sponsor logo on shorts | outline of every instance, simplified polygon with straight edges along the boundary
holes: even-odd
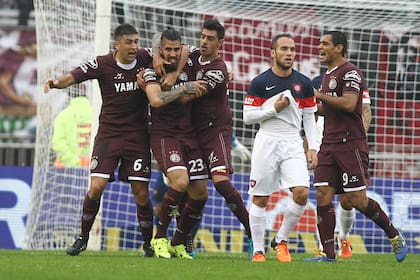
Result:
[[[93,157],[91,160],[90,167],[91,170],[95,169],[98,165],[98,162],[97,157]]]

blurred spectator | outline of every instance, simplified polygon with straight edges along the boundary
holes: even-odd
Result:
[[[15,49],[10,48],[0,55],[0,112],[6,115],[33,116],[36,114],[36,108],[34,99],[36,91],[36,48],[35,35],[34,31],[22,31],[18,43],[19,47]]]
[[[0,55],[0,126],[3,128],[1,132],[6,133],[11,133],[15,136],[33,138],[35,134],[36,98],[36,42],[34,30],[25,30],[17,32],[9,32],[7,40],[2,41],[3,52]]]

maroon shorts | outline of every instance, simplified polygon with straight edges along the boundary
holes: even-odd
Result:
[[[323,143],[318,154],[318,165],[315,170],[314,177],[314,186],[331,186],[336,188],[336,193],[340,193],[359,190],[365,188],[370,184],[370,180],[368,170],[369,161],[368,152],[368,146],[365,139],[358,140],[354,140],[346,143],[333,143],[327,144]]]
[[[233,171],[231,156],[232,138],[232,128],[227,126],[223,127],[218,127],[210,126],[200,132],[198,135],[200,147],[206,160],[206,163],[209,169],[211,175],[224,175],[229,176]]]
[[[199,146],[195,135],[188,136],[186,135],[179,135],[165,136],[154,134],[152,134],[150,139],[152,152],[161,169],[165,174],[176,169],[184,169],[188,171],[191,180],[207,179],[208,177],[207,168],[204,161],[201,150]]]
[[[119,167],[118,172],[118,179],[124,181],[150,181],[151,171],[151,157],[148,132],[144,130],[143,131],[117,134],[104,134],[99,132],[95,138],[95,141],[91,161],[91,175],[108,178],[110,182],[114,181],[114,173],[116,168]]]

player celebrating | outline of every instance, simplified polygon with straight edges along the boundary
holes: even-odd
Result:
[[[249,227],[248,212],[244,204],[242,197],[232,184],[230,180],[230,175],[233,171],[231,160],[232,132],[232,115],[228,101],[227,88],[227,84],[229,80],[226,65],[222,58],[218,54],[218,49],[223,45],[225,28],[218,21],[214,20],[207,20],[204,24],[201,32],[200,41],[200,50],[193,49],[191,54],[193,65],[197,66],[196,75],[197,80],[204,79],[207,83],[207,94],[193,101],[193,106],[192,117],[199,143],[208,167],[215,187],[218,193],[222,195],[226,201],[229,208],[243,225],[247,234],[249,243],[249,250],[252,249],[252,241]],[[251,257],[253,254],[248,251]]]
[[[277,260],[281,262],[291,262],[291,257],[287,246],[288,234],[298,222],[305,209],[309,193],[309,187],[310,181],[307,166],[311,169],[315,167],[317,163],[315,134],[316,130],[314,112],[317,110],[312,85],[310,79],[292,68],[296,54],[295,43],[292,37],[288,34],[280,34],[272,38],[271,49],[272,67],[252,80],[244,104],[244,120],[245,124],[260,123],[260,128],[255,138],[251,161],[250,187],[249,194],[253,196],[250,211],[250,223],[255,253],[252,262],[265,262],[264,245],[264,240],[266,217],[265,208],[271,194],[279,189],[279,179],[281,187],[289,189],[293,195],[293,199],[290,200],[280,228],[275,237],[274,248],[277,253]],[[308,140],[309,148],[306,159],[300,132],[302,120],[305,132]]]
[[[146,108],[148,103],[145,94],[140,92],[137,82],[137,74],[152,61],[150,54],[144,49],[138,49],[139,39],[137,30],[129,24],[122,24],[115,29],[114,36],[114,43],[115,51],[103,56],[99,56],[66,74],[55,79],[48,79],[45,83],[44,89],[46,93],[53,88],[65,88],[71,85],[92,79],[97,79],[101,90],[102,100],[102,106],[99,118],[99,127],[95,140],[90,165],[91,179],[89,189],[83,203],[83,211],[81,225],[81,233],[72,246],[66,249],[67,254],[75,256],[86,249],[88,242],[89,234],[100,206],[100,200],[108,182],[113,181],[115,168],[119,167],[118,176],[120,180],[130,182],[132,190],[137,206],[137,214],[144,242],[143,249],[147,257],[153,256],[153,251],[150,244],[153,232],[153,211],[148,188],[150,179],[151,161],[149,138],[147,130]]]
[[[153,69],[147,68],[144,72],[143,77],[145,84],[145,91],[151,104],[151,124],[150,128],[151,146],[154,155],[160,167],[171,182],[169,190],[165,193],[161,207],[157,229],[152,245],[156,256],[162,258],[170,258],[172,252],[177,258],[189,259],[193,258],[185,251],[185,236],[190,233],[193,226],[201,220],[202,211],[208,196],[207,187],[207,173],[191,119],[191,102],[182,103],[177,102],[161,107],[161,103],[169,98],[176,99],[176,92],[183,88],[188,88],[190,93],[199,96],[204,90],[205,81],[187,82],[192,79],[193,69],[187,65],[180,74],[178,82],[174,87],[173,92],[169,95],[162,97],[160,78]],[[178,32],[170,28],[161,33],[160,54],[170,64],[166,64],[166,73],[176,70],[179,64],[181,49],[181,38]],[[188,199],[182,211],[176,231],[170,243],[167,238],[167,230],[173,216],[180,211],[180,204],[184,202],[186,191],[188,191]]]
[[[344,209],[350,209],[354,207],[382,228],[390,239],[393,251],[398,262],[403,261],[406,257],[408,250],[403,233],[395,228],[388,217],[381,208],[378,203],[366,195],[366,188],[370,182],[368,171],[368,146],[361,116],[362,106],[362,86],[364,82],[364,78],[359,68],[347,61],[347,39],[341,31],[328,31],[321,37],[319,46],[320,56],[320,62],[327,65],[327,71],[323,77],[320,91],[315,92],[316,98],[320,100],[319,109],[325,119],[323,139],[318,155],[319,162],[314,175],[314,185],[316,189],[318,224],[319,232],[324,251],[321,255],[307,260],[313,262],[332,262],[336,261],[335,254],[334,237],[335,215],[333,200],[334,194],[339,193],[340,201]]]

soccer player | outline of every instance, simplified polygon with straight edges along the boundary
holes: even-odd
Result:
[[[398,262],[403,261],[406,257],[408,250],[403,233],[394,227],[388,216],[384,212],[376,201],[366,196],[366,188],[370,182],[368,171],[369,152],[361,115],[362,107],[362,86],[365,81],[360,69],[346,60],[347,50],[347,38],[341,31],[328,31],[321,37],[319,46],[320,62],[326,64],[327,70],[323,77],[320,91],[315,91],[316,98],[321,102],[318,106],[325,119],[323,139],[318,155],[319,161],[314,173],[314,185],[316,189],[318,228],[324,252],[320,255],[306,260],[313,262],[332,262],[336,261],[334,241],[335,213],[333,202],[334,194],[339,194],[340,202],[344,209],[350,209],[354,207],[382,228],[390,240],[394,254]]]
[[[160,171],[156,180],[156,182],[153,188],[153,194],[152,198],[155,202],[155,210],[158,220],[160,215],[164,195],[170,187],[169,188],[170,183],[164,174]],[[232,147],[231,154],[237,156],[244,162],[249,162],[251,157],[251,152],[239,141],[234,133],[232,135]],[[190,234],[187,236],[185,244],[187,253],[195,259],[196,253],[194,247],[193,241],[200,224],[199,221],[193,228]],[[183,209],[183,205],[179,205],[179,209]]]
[[[141,92],[137,80],[137,74],[152,61],[151,55],[144,49],[138,49],[139,37],[137,30],[129,24],[121,24],[114,31],[114,43],[115,51],[103,56],[98,56],[67,73],[57,78],[51,78],[46,80],[44,87],[46,93],[53,88],[61,89],[77,83],[92,79],[97,79],[101,90],[102,100],[102,106],[99,118],[99,126],[93,148],[90,164],[91,179],[89,189],[83,203],[83,210],[80,235],[72,245],[66,249],[67,254],[75,256],[86,249],[88,242],[89,234],[100,206],[100,200],[108,182],[113,181],[115,168],[119,167],[118,176],[120,180],[130,182],[137,207],[137,214],[144,242],[143,247],[145,256],[152,257],[153,251],[150,244],[153,232],[153,211],[148,188],[150,179],[151,159],[146,113],[148,101],[145,94]]]
[[[174,102],[161,108],[161,102],[168,98],[172,98],[174,94],[162,97],[162,90],[160,82],[160,78],[152,68],[146,68],[142,77],[145,84],[145,91],[151,105],[150,141],[153,153],[160,167],[171,183],[170,187],[163,197],[156,234],[151,242],[157,258],[170,258],[172,252],[177,258],[189,259],[193,258],[186,251],[184,246],[186,237],[191,231],[192,227],[198,223],[201,219],[202,212],[208,197],[207,186],[208,175],[192,123],[191,114],[192,102]],[[181,38],[178,32],[170,28],[161,33],[160,54],[169,64],[165,64],[166,72],[171,72],[177,69],[179,63],[181,51]],[[180,74],[174,91],[187,86],[192,87],[190,93],[199,95],[204,89],[205,81],[187,82],[193,78],[193,68],[187,65]],[[179,219],[175,233],[171,241],[167,240],[167,230],[173,216],[178,214],[188,190],[188,197]]]
[[[200,46],[199,50],[193,48],[191,55],[194,67],[197,67],[196,74],[196,80],[202,79],[207,81],[207,93],[203,96],[194,100],[193,104],[192,117],[200,146],[204,156],[213,182],[217,192],[223,196],[228,206],[244,227],[248,238],[249,246],[249,250],[252,249],[252,242],[249,224],[249,215],[242,198],[240,194],[232,184],[230,180],[230,175],[233,171],[231,159],[232,135],[232,115],[228,99],[227,90],[227,86],[229,79],[227,69],[225,63],[218,53],[219,48],[223,45],[225,29],[217,20],[206,20],[203,25],[200,38]],[[252,253],[248,252],[252,258]]]
[[[353,208],[349,210],[343,208],[340,203],[340,208],[338,212],[339,217],[336,223],[337,240],[339,248],[339,257],[346,258],[352,257],[352,250],[349,238],[349,233],[355,219],[355,209]],[[363,87],[362,102],[362,119],[364,128],[366,133],[368,132],[371,122],[372,117],[371,112],[371,104],[369,91],[365,83]],[[320,146],[322,139],[324,120],[323,116],[317,116],[317,139],[318,143],[317,146]],[[312,81],[313,87],[318,90],[320,88],[322,80],[322,75],[317,75]],[[322,245],[319,239],[319,234],[317,231],[317,235],[319,243],[319,251],[318,253],[323,251]]]
[[[296,54],[295,42],[289,34],[280,34],[272,37],[271,48],[272,67],[254,78],[251,83],[244,104],[243,118],[246,124],[260,123],[260,127],[255,139],[251,161],[250,187],[248,192],[252,197],[249,219],[254,245],[254,251],[253,262],[265,262],[264,240],[266,217],[265,209],[270,195],[281,187],[289,189],[292,193],[292,197],[289,201],[281,226],[275,237],[273,247],[276,251],[278,262],[288,262],[292,260],[287,246],[288,236],[292,229],[298,222],[305,209],[308,200],[310,180],[308,168],[313,169],[317,163],[315,113],[317,109],[312,85],[310,79],[301,73],[293,69],[293,64]],[[309,147],[306,158],[300,133],[302,120]]]

